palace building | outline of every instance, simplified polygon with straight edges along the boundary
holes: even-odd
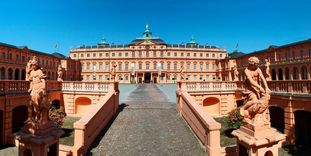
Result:
[[[146,29],[142,36],[135,39],[130,43],[126,45],[116,45],[107,43],[103,38],[101,42],[94,46],[81,46],[70,50],[70,58],[81,61],[81,76],[84,81],[108,81],[111,79],[110,72],[114,64],[118,66],[115,68],[116,78],[121,83],[173,83],[181,79],[179,74],[182,67],[184,68],[188,81],[208,81],[219,80],[216,77],[216,60],[223,59],[228,56],[225,49],[214,46],[202,45],[198,44],[192,36],[190,42],[183,44],[169,44],[157,36],[155,38],[149,30],[149,26],[146,24]]]

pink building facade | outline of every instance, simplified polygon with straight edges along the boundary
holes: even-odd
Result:
[[[109,44],[103,39],[97,46],[86,46],[70,49],[70,58],[81,61],[81,76],[84,81],[109,81],[111,78],[110,72],[113,65],[117,65],[115,71],[117,80],[121,83],[174,83],[180,80],[180,71],[183,65],[188,81],[213,81],[217,80],[216,75],[216,68],[217,70],[216,60],[227,58],[227,53],[225,49],[214,47],[216,46],[199,45],[192,37],[191,41],[186,44],[168,44],[158,37],[153,37],[147,25],[142,37],[139,37],[133,40],[130,44],[124,45],[115,45]]]

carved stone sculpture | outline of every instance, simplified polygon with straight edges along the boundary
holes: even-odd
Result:
[[[30,85],[30,89],[27,91],[30,92],[31,99],[29,100],[28,107],[28,119],[26,122],[26,131],[30,129],[32,129],[31,133],[33,132],[40,127],[47,124],[49,121],[48,117],[50,105],[50,102],[47,96],[46,91],[46,80],[45,82],[46,76],[42,70],[39,66],[37,62],[36,57],[33,58],[33,59],[29,61],[30,67],[30,73],[29,77]]]
[[[248,66],[244,71],[244,73],[246,77],[245,83],[244,84],[246,89],[243,93],[244,100],[244,104],[240,109],[240,114],[245,117],[244,118],[244,122],[251,123],[255,122],[254,121],[254,117],[257,116],[257,120],[259,119],[261,123],[263,123],[270,122],[265,118],[264,111],[267,109],[270,98],[270,90],[268,87],[265,77],[264,77],[260,68],[258,68],[259,60],[257,57],[250,57],[248,60]]]
[[[268,59],[265,59],[265,66],[264,64],[265,68],[265,72],[266,78],[267,81],[271,81],[270,68],[270,63]]]
[[[235,81],[239,81],[239,76],[238,78],[239,74],[239,73],[236,66],[234,66],[233,65],[232,70],[234,77],[233,81],[234,80]]]
[[[110,76],[111,74],[111,78],[114,82],[115,81],[115,77],[116,73],[115,75],[115,69],[117,66],[115,63],[111,69]]]
[[[63,69],[61,65],[59,65],[58,68],[58,70],[57,74],[58,72],[58,77],[57,81],[63,81],[62,76],[63,78]]]
[[[180,72],[181,81],[185,81],[186,80],[185,69],[184,71],[184,66],[182,64]]]

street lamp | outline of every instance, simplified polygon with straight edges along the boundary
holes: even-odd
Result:
[[[161,79],[162,75],[161,76],[162,68],[162,64],[160,63],[158,63],[158,70],[159,80],[159,84]]]
[[[134,74],[135,76],[135,64],[133,63],[131,63],[131,71],[132,83],[134,78],[135,80]]]

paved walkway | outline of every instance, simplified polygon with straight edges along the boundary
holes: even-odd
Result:
[[[96,155],[105,156],[109,155],[114,156],[167,156],[165,155],[174,156],[190,156],[188,155],[196,156],[207,155],[202,148],[198,141],[182,119],[178,115],[175,107],[175,103],[169,101],[165,95],[156,85],[150,84],[144,84],[142,85],[138,85],[136,89],[131,92],[126,100],[125,104],[121,105],[123,109],[113,122],[111,126],[98,137],[97,141],[95,141],[87,155]]]

